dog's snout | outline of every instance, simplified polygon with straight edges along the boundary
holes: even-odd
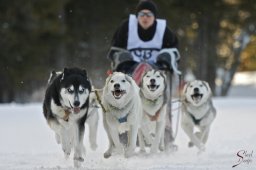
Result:
[[[150,79],[150,83],[153,84],[155,84],[156,80],[154,79]]]
[[[81,104],[80,103],[79,101],[75,101],[74,104],[75,107],[77,107]]]
[[[194,92],[197,93],[199,92],[199,88],[194,88]]]
[[[117,89],[118,89],[120,88],[120,84],[116,83],[115,85],[114,83],[114,88]]]

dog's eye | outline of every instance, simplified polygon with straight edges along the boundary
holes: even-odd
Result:
[[[125,81],[127,80],[122,80],[123,83],[127,82]]]
[[[160,76],[158,75],[155,77],[160,78]]]
[[[188,87],[192,88],[194,86],[191,85]]]
[[[203,85],[201,84],[198,86],[203,87]]]
[[[114,80],[111,80],[110,83],[114,83]]]
[[[68,93],[73,93],[75,91],[70,88],[69,88],[67,89]]]
[[[82,94],[83,93],[85,89],[83,88],[81,89],[79,89],[79,93]]]
[[[145,77],[149,78],[151,76],[148,75]]]

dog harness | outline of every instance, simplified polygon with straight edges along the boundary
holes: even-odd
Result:
[[[156,114],[152,116],[153,115],[151,115],[146,112],[146,113],[152,122],[153,121],[157,121],[159,117],[161,109],[163,108],[161,107],[156,113]]]
[[[158,108],[160,109],[156,111],[155,115],[152,115],[148,114],[145,110],[146,115],[148,116],[151,121],[157,121],[159,117],[161,109],[164,108],[162,106],[166,103],[164,102],[160,108]],[[142,95],[147,104],[148,103],[150,105],[154,105],[159,102],[159,100],[162,95],[160,95],[157,99],[153,100],[148,100],[150,99],[145,98],[144,94],[140,91],[140,95]]]
[[[127,112],[126,116],[123,117],[118,119],[119,124],[120,123],[124,123],[127,122],[128,114]]]
[[[195,118],[192,113],[191,113],[187,111],[188,114],[192,119],[195,125],[199,125],[202,120],[208,115],[211,109],[209,108],[208,110],[202,118],[198,119]]]
[[[94,91],[96,95],[96,98],[102,108],[103,112],[106,113],[108,111],[104,106],[101,101],[97,90]],[[124,117],[118,118],[116,117],[119,123],[123,123],[128,121],[127,120],[129,113],[127,113]],[[116,107],[109,105],[113,108],[114,108]]]
[[[68,109],[63,110],[65,111],[65,114],[63,118],[66,122],[67,121],[69,120],[69,116],[71,113],[72,112]]]
[[[123,123],[127,122],[127,119],[129,114],[128,112],[125,116],[120,118],[115,115],[111,114],[118,120],[119,123]],[[121,110],[121,109],[116,108],[116,107],[109,104],[109,107],[115,110],[118,110],[116,109]],[[129,103],[130,103],[130,102],[129,101]]]

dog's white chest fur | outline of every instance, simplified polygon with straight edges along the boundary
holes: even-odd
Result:
[[[153,116],[154,115],[155,115],[157,111],[160,111],[158,110],[162,107],[164,100],[162,96],[153,101],[149,100],[142,96],[141,99],[142,99],[142,103],[144,111],[148,114]]]
[[[209,112],[210,106],[208,103],[204,103],[203,105],[199,106],[195,106],[191,104],[190,103],[188,108],[187,106],[187,111],[193,115],[196,119],[200,119],[202,118]]]

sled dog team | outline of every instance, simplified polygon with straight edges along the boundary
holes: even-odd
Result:
[[[123,154],[128,158],[135,154],[135,149],[138,144],[141,152],[146,152],[146,147],[150,147],[150,153],[155,153],[165,150],[165,128],[167,104],[167,91],[166,76],[163,71],[155,70],[148,70],[143,76],[139,87],[135,82],[132,77],[120,72],[115,72],[107,77],[103,90],[94,90],[86,71],[78,68],[66,68],[61,72],[52,72],[48,81],[47,87],[43,104],[43,112],[49,126],[55,133],[56,142],[61,145],[65,156],[69,157],[72,151],[73,155],[74,166],[79,167],[84,160],[85,150],[83,142],[85,127],[86,122],[89,128],[89,136],[90,146],[94,151],[97,147],[96,139],[99,115],[97,107],[101,106],[103,115],[103,124],[106,131],[109,143],[108,149],[104,154],[104,158],[108,158],[115,153]],[[196,146],[200,152],[205,151],[205,145],[209,136],[210,126],[216,115],[216,111],[212,104],[211,95],[211,90],[207,82],[196,80],[186,84],[183,90],[182,100],[182,111],[181,126],[190,139],[189,147]],[[127,138],[120,140],[120,134],[127,133]],[[195,129],[200,129],[196,133]]]

